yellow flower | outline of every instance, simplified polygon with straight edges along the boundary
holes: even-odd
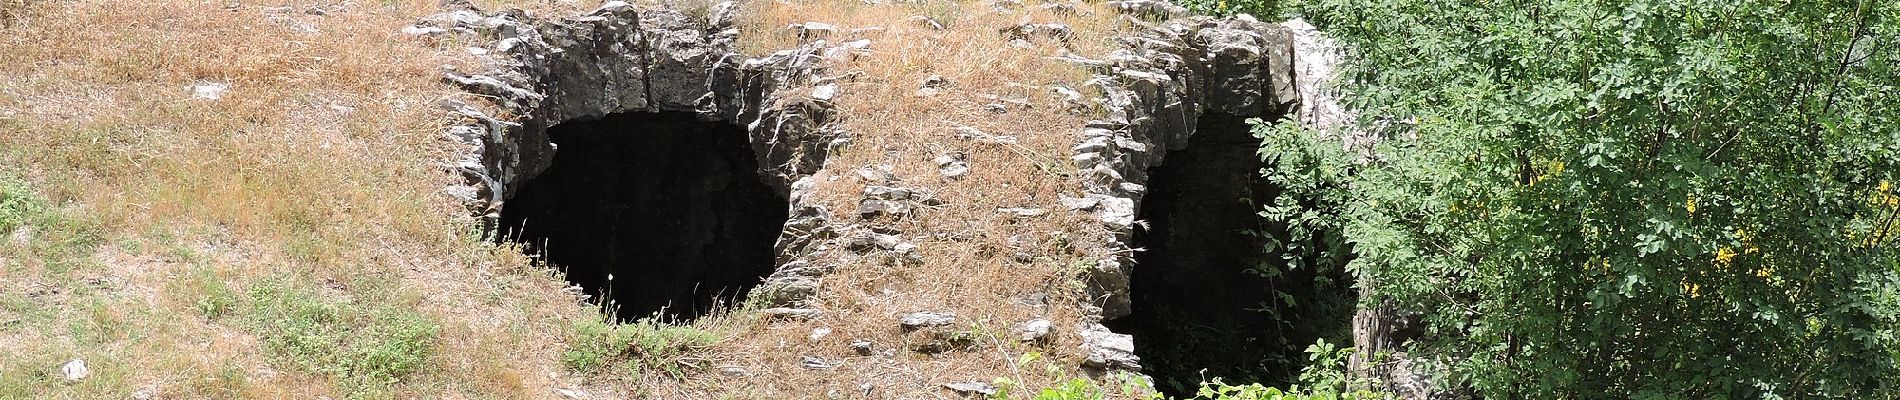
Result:
[[[1714,261],[1719,265],[1726,266],[1730,264],[1733,258],[1738,253],[1727,247],[1720,247],[1715,255]]]
[[[1689,195],[1685,201],[1685,208],[1689,214],[1693,215],[1697,208],[1697,203],[1696,199],[1694,195]]]
[[[1756,276],[1764,278],[1772,277],[1774,271],[1773,267],[1764,267],[1761,269],[1756,271]]]

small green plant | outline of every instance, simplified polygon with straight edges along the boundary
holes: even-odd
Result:
[[[1289,8],[1287,4],[1291,1],[1275,0],[1182,0],[1175,3],[1187,8],[1194,14],[1226,17],[1241,14],[1248,14],[1264,20],[1282,20]]]
[[[1341,348],[1320,339],[1305,349],[1309,363],[1301,372],[1298,383],[1285,389],[1270,387],[1258,383],[1231,385],[1216,377],[1202,382],[1196,392],[1194,399],[1227,400],[1364,400],[1392,398],[1391,394],[1368,391],[1369,383],[1353,381],[1346,369],[1346,362],[1354,351],[1351,347]]]
[[[94,248],[104,241],[95,221],[83,218],[85,213],[73,212],[54,206],[25,182],[4,171],[0,171],[0,237],[15,243],[25,243],[16,250],[27,252],[21,257],[39,260],[49,271],[60,274],[98,263],[92,256]],[[0,251],[5,251],[7,246],[0,246]]]
[[[0,176],[0,235],[8,235],[20,226],[26,224],[42,212],[46,207],[44,200],[29,190],[25,183],[17,179],[7,176]]]
[[[1038,400],[1095,400],[1104,399],[1105,395],[1102,389],[1092,382],[1083,378],[1074,378],[1063,382],[1057,386],[1043,389],[1037,392],[1033,399]]]
[[[188,291],[197,294],[193,304],[198,312],[208,318],[219,318],[230,314],[242,300],[238,293],[230,287],[229,283],[219,277],[216,271],[207,267],[200,267],[194,269],[184,283]]]
[[[368,398],[387,397],[386,390],[406,375],[418,369],[433,353],[438,326],[424,315],[391,305],[368,307],[352,302],[331,300],[307,287],[295,285],[286,280],[265,280],[248,291],[248,321],[274,360],[308,371],[329,375],[344,389],[348,398]]]
[[[562,360],[569,369],[581,372],[590,372],[603,365],[613,358],[625,354],[630,347],[632,337],[601,318],[583,318],[575,322],[569,336],[568,349],[562,353]]]
[[[684,375],[685,360],[693,354],[719,341],[721,337],[717,334],[694,326],[672,324],[649,319],[628,323],[611,322],[604,315],[599,318],[584,318],[574,322],[567,350],[562,353],[562,360],[569,369],[585,373],[599,372],[605,366],[621,360],[625,360],[629,372],[636,375],[656,370],[677,378]]]

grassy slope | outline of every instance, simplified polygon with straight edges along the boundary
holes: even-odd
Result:
[[[820,297],[827,316],[812,322],[766,323],[747,312],[703,320],[692,327],[603,326],[559,289],[562,283],[511,252],[478,243],[458,208],[436,190],[453,179],[437,167],[449,154],[434,101],[461,95],[437,82],[436,68],[464,63],[457,43],[423,43],[395,32],[416,18],[436,11],[433,1],[251,3],[235,1],[151,0],[0,2],[15,18],[0,34],[0,229],[0,338],[0,398],[122,398],[143,389],[171,398],[382,397],[508,398],[553,396],[552,388],[581,388],[592,393],[696,398],[713,391],[753,398],[805,398],[852,392],[871,382],[881,397],[941,397],[940,383],[1006,377],[1040,387],[1076,374],[1072,267],[1100,238],[1100,228],[1061,212],[1011,223],[995,207],[1032,206],[1059,211],[1055,193],[1075,190],[1065,175],[1067,149],[1085,116],[1067,112],[1043,84],[1081,85],[1085,72],[1041,58],[1056,48],[1008,49],[997,29],[1025,20],[1064,21],[1078,29],[1077,53],[1101,54],[1114,27],[1112,13],[1084,4],[1081,17],[1063,17],[1036,7],[995,10],[986,4],[870,5],[856,1],[755,2],[746,6],[744,45],[754,52],[790,44],[780,27],[813,19],[851,28],[875,27],[873,53],[838,68],[859,73],[839,105],[855,143],[835,157],[820,186],[821,201],[842,215],[855,203],[854,167],[887,163],[907,185],[936,188],[950,204],[893,224],[918,237],[941,233],[965,239],[919,239],[926,263],[902,268],[865,261],[843,263]],[[1003,333],[977,351],[853,359],[833,372],[799,368],[805,354],[845,360],[852,337],[898,347],[906,340],[893,326],[896,314],[925,309],[958,311],[964,329],[998,331],[1040,312],[1058,322],[1059,342],[1043,349],[1016,344]],[[962,181],[939,181],[931,158],[954,150],[967,153],[974,172]],[[1021,146],[983,145],[956,139],[947,128],[954,123],[1021,138]],[[1025,95],[1035,106],[998,115],[981,110],[985,95]],[[56,368],[72,357],[87,360],[94,375],[76,384],[61,383]],[[956,82],[947,94],[915,97],[917,83],[934,73]],[[207,80],[231,85],[218,100],[194,99],[188,87]],[[1053,295],[1047,312],[1016,305],[1016,297],[1036,291]],[[901,22],[911,15],[928,15],[950,23],[945,32]],[[586,4],[535,4],[539,13],[572,13]],[[1017,250],[1037,255],[1028,265],[1010,261]],[[822,340],[806,339],[820,325],[834,330]],[[747,376],[727,376],[715,367],[746,368]],[[1017,365],[1026,353],[1044,354],[1043,360]]]

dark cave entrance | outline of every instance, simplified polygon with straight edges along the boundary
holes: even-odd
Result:
[[[1259,173],[1265,165],[1258,154],[1260,140],[1252,136],[1244,118],[1212,114],[1201,117],[1187,147],[1169,153],[1163,165],[1153,167],[1138,217],[1149,224],[1135,231],[1132,244],[1146,250],[1136,253],[1131,284],[1132,314],[1105,323],[1114,331],[1134,335],[1135,351],[1162,394],[1190,399],[1201,381],[1218,377],[1228,384],[1258,383],[1281,387],[1295,382],[1306,361],[1304,349],[1322,337],[1336,344],[1348,340],[1354,297],[1350,290],[1350,278],[1342,271],[1317,271],[1313,268],[1289,269],[1280,252],[1268,249],[1276,237],[1285,240],[1285,227],[1257,215],[1280,191]]]
[[[522,243],[526,252],[545,256],[543,261],[566,271],[566,279],[615,309],[620,320],[654,316],[674,320],[691,320],[725,304],[735,304],[775,268],[773,244],[788,217],[787,201],[759,178],[757,162],[742,128],[729,124],[698,121],[692,113],[616,113],[598,119],[563,123],[548,129],[550,140],[558,146],[550,167],[525,183],[504,205],[500,221],[503,237]]]

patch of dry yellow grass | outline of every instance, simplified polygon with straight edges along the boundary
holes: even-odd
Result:
[[[238,293],[269,279],[295,279],[331,299],[418,310],[439,326],[427,363],[382,394],[395,397],[537,398],[568,387],[640,397],[703,398],[716,393],[741,398],[927,398],[948,396],[941,383],[1006,378],[1035,388],[1080,375],[1074,322],[1081,316],[1075,266],[1104,238],[1091,220],[1061,210],[1057,194],[1078,194],[1066,157],[1087,112],[1068,108],[1048,85],[1082,88],[1088,72],[1047,58],[1065,46],[1041,39],[1030,49],[1011,48],[999,30],[1023,22],[1064,22],[1077,32],[1071,51],[1095,57],[1107,51],[1117,29],[1113,13],[1095,4],[1074,3],[1077,14],[1051,12],[1034,3],[1014,6],[974,2],[754,1],[744,5],[741,45],[753,54],[794,45],[785,25],[815,20],[842,27],[831,40],[872,39],[872,53],[835,66],[845,85],[837,107],[853,142],[831,158],[814,199],[850,221],[861,185],[852,168],[888,166],[904,185],[934,189],[946,203],[907,219],[883,221],[915,240],[926,262],[902,267],[866,261],[842,264],[819,295],[824,316],[812,321],[767,323],[748,313],[703,319],[696,326],[734,334],[705,351],[683,375],[605,373],[583,378],[563,369],[559,357],[574,320],[595,315],[560,291],[561,282],[512,252],[479,243],[459,208],[437,190],[455,179],[438,166],[453,153],[438,131],[446,117],[433,104],[462,94],[438,82],[437,68],[464,63],[461,43],[425,43],[397,33],[402,26],[437,10],[435,0],[365,2],[161,0],[141,2],[69,0],[20,2],[0,40],[0,175],[19,177],[77,228],[34,226],[31,240],[81,239],[65,248],[6,238],[0,256],[0,353],[22,356],[0,358],[0,393],[40,398],[122,398],[149,387],[165,398],[303,398],[347,395],[334,379],[271,358],[243,320],[206,315],[207,281],[223,282]],[[910,352],[895,323],[899,314],[922,310],[957,311],[960,329],[981,333],[979,350],[930,356]],[[1039,347],[1015,342],[1010,325],[1038,316],[1057,322],[1056,342]],[[476,2],[484,7],[521,6],[543,15],[572,15],[593,5],[559,2]],[[931,158],[963,153],[973,171],[962,180],[942,180]],[[95,375],[77,384],[59,383],[57,365],[73,357],[87,360]],[[1017,137],[1017,145],[981,144],[956,137],[953,125]],[[846,343],[861,337],[895,357],[854,357]],[[943,94],[918,97],[917,84],[934,74],[953,82]],[[832,371],[800,368],[804,355],[847,361]],[[1030,105],[992,114],[988,96],[1026,99]],[[995,208],[1039,207],[1049,214],[1013,221]],[[195,98],[191,86],[229,85],[217,100]],[[75,261],[50,257],[47,248],[81,249]],[[917,15],[936,18],[947,30],[908,21]],[[1022,304],[1030,294],[1049,295],[1047,307]],[[833,330],[821,339],[808,339],[819,326]],[[725,375],[721,367],[744,368],[744,375]]]
[[[438,166],[451,152],[438,133],[446,118],[433,104],[457,93],[437,81],[440,65],[461,63],[459,46],[424,44],[397,32],[417,17],[437,12],[435,1],[253,3],[240,1],[159,0],[140,2],[90,1],[36,2],[0,33],[0,173],[21,178],[62,214],[87,226],[81,233],[62,236],[45,226],[25,241],[85,238],[80,260],[61,267],[26,243],[1,248],[0,309],[0,351],[20,357],[0,358],[0,393],[38,398],[123,398],[144,387],[166,398],[266,398],[346,395],[331,378],[269,358],[241,318],[213,318],[200,310],[211,296],[193,277],[208,276],[240,293],[262,279],[296,279],[336,301],[418,310],[441,328],[432,344],[434,357],[383,395],[508,398],[551,396],[545,388],[573,384],[559,368],[557,345],[569,320],[590,315],[558,290],[562,283],[510,253],[477,242],[454,204],[437,190],[453,179]],[[94,375],[76,384],[59,383],[57,366],[71,358],[86,359]],[[230,88],[215,100],[194,97],[191,87],[210,83]]]
[[[882,264],[873,257],[841,262],[819,294],[819,307],[825,314],[814,321],[759,324],[746,340],[727,342],[719,351],[731,364],[749,369],[748,377],[717,379],[717,389],[754,397],[934,398],[951,396],[942,383],[1007,379],[1031,389],[1014,394],[1020,398],[1065,379],[1084,376],[1075,328],[1082,311],[1077,267],[1089,263],[1087,248],[1101,246],[1103,231],[1090,218],[1065,212],[1057,196],[1081,194],[1068,155],[1091,111],[1070,108],[1050,85],[1084,90],[1089,71],[1047,58],[1068,51],[1096,58],[1110,50],[1119,28],[1113,12],[1096,4],[1070,2],[1077,13],[1053,12],[1034,2],[1018,5],[985,2],[806,0],[750,2],[741,13],[741,47],[754,54],[794,45],[797,39],[785,26],[810,21],[837,25],[839,33],[826,39],[836,43],[869,38],[871,53],[834,66],[833,75],[846,77],[836,105],[852,143],[829,158],[811,199],[833,209],[835,221],[853,222],[863,184],[853,169],[888,167],[900,185],[933,189],[946,205],[920,210],[911,218],[878,221],[915,240],[924,261],[919,265]],[[922,340],[923,334],[899,332],[897,317],[912,311],[956,311],[957,329],[978,333],[978,349],[931,356],[912,352],[904,347]],[[1054,40],[1038,39],[1027,49],[1010,46],[1001,30],[1022,23],[1061,23],[1073,28],[1076,39],[1066,46]],[[1017,342],[1012,326],[1037,316],[1057,322],[1054,342],[1040,347]],[[942,179],[932,158],[955,153],[965,154],[972,172],[961,180]],[[981,143],[958,137],[952,128],[960,126],[1017,138],[1017,145]],[[894,357],[858,357],[848,346],[855,339],[871,340],[877,349],[895,349]],[[945,77],[952,83],[941,95],[919,96],[919,84],[932,75]],[[835,370],[809,370],[799,365],[805,355],[846,361]],[[1014,219],[996,210],[1005,207],[1034,207],[1050,211],[1044,216]],[[1010,104],[1003,114],[985,110],[998,98],[1028,100],[1029,107]],[[1035,294],[1048,295],[1048,306],[1026,305],[1024,299]],[[936,29],[916,17],[932,18],[948,29]],[[832,331],[815,341],[810,333],[821,327]],[[1018,252],[1033,256],[1031,263],[1014,261]]]

